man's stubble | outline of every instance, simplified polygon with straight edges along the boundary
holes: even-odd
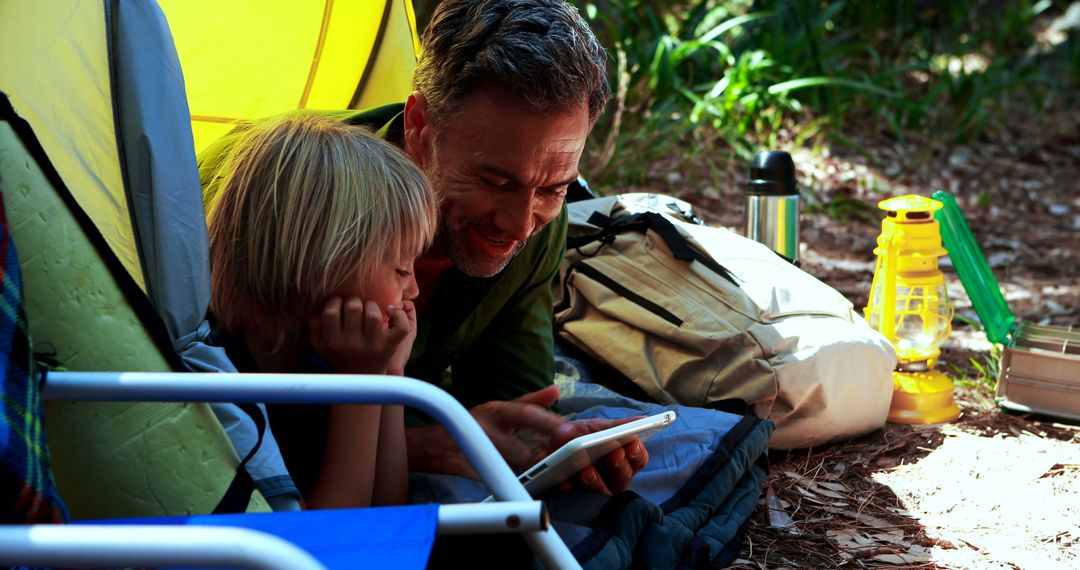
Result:
[[[470,277],[479,278],[493,277],[502,271],[517,254],[524,248],[526,241],[519,241],[510,253],[501,259],[480,258],[481,256],[471,251],[463,234],[466,227],[473,226],[483,235],[490,235],[496,231],[486,225],[477,223],[473,220],[464,220],[461,227],[452,227],[446,207],[447,195],[441,176],[437,148],[432,148],[430,159],[423,170],[441,206],[441,210],[433,246],[443,253],[461,272]]]

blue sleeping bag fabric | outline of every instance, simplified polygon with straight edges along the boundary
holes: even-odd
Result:
[[[648,465],[634,477],[629,490],[610,496],[587,492],[553,492],[543,497],[557,531],[586,569],[651,568],[721,568],[730,564],[738,554],[747,521],[757,507],[767,472],[766,451],[773,424],[767,420],[702,408],[641,402],[618,394],[605,387],[561,374],[555,379],[562,391],[558,412],[574,419],[634,417],[674,410],[678,419],[645,442],[651,456]],[[451,503],[480,501],[490,493],[480,482],[458,477],[414,473],[410,474],[410,501]]]

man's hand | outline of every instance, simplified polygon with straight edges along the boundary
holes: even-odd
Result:
[[[631,421],[636,418],[614,420],[600,419],[570,421],[547,410],[559,398],[559,389],[553,385],[510,401],[493,401],[474,407],[470,412],[514,471],[521,472],[571,439]],[[410,468],[421,471],[477,477],[441,426],[407,429]],[[584,488],[606,493],[617,492],[627,489],[632,476],[648,463],[648,454],[641,441],[636,440],[610,453],[600,464],[600,469],[590,466],[580,472],[577,479]]]
[[[566,419],[548,410],[558,399],[559,391],[554,385],[508,401],[491,401],[470,409],[471,413],[513,470],[518,473],[533,465],[551,451],[549,442],[570,429]]]
[[[546,409],[557,400],[559,393],[557,387],[551,386],[510,401],[491,401],[472,408],[470,412],[514,472],[523,471],[548,453],[548,444],[553,434],[570,429],[564,426],[570,422]],[[475,472],[442,426],[428,426],[406,429],[407,446],[410,470],[447,474],[478,478]]]
[[[595,465],[582,469],[573,481],[569,481],[561,487],[565,490],[571,488],[576,484],[590,490],[606,494],[618,493],[627,489],[633,476],[647,464],[649,459],[648,451],[642,442],[635,438],[624,446],[611,452]],[[572,421],[568,422],[570,429],[562,434],[560,438],[553,438],[550,446],[553,451],[572,439],[636,420],[639,416],[620,419],[610,419],[598,418]]]

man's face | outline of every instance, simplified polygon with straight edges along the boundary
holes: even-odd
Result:
[[[526,112],[498,90],[479,88],[466,98],[463,106],[440,128],[427,124],[431,131],[424,137],[406,127],[406,150],[425,172],[441,201],[440,225],[435,246],[466,274],[475,277],[492,276],[502,270],[528,239],[556,217],[560,211],[568,184],[576,179],[578,162],[590,127],[585,99],[578,108],[539,115]]]

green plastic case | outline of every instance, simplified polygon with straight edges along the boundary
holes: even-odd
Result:
[[[990,341],[999,344],[1007,344],[1016,327],[1016,320],[1002,294],[990,267],[953,197],[941,190],[932,195],[933,199],[942,203],[944,207],[936,212],[935,216],[941,227],[942,240],[954,267],[969,296]]]
[[[934,214],[941,225],[943,243],[990,341],[1003,345],[996,397],[1001,407],[1014,412],[1043,414],[1073,421],[1080,421],[1080,331],[1075,328],[1019,322],[1012,313],[985,258],[953,197],[940,190],[931,196],[945,206]]]

